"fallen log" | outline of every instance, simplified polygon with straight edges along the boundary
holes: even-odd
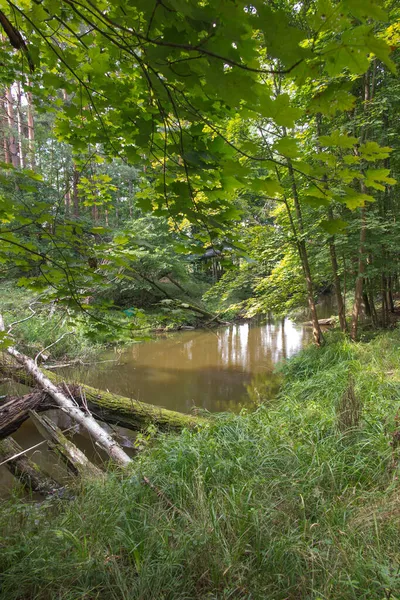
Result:
[[[334,317],[330,317],[332,318],[320,319],[318,321],[319,325],[322,326],[330,326],[335,324],[335,319]],[[311,326],[314,324],[310,321],[302,323],[305,326]]]
[[[207,423],[206,419],[198,416],[185,414],[144,403],[109,392],[99,390],[83,384],[66,384],[60,376],[55,373],[43,369],[43,373],[60,390],[80,406],[86,406],[93,414],[98,419],[133,430],[143,430],[152,423],[161,431],[178,431],[184,428],[190,428]],[[39,412],[56,407],[45,391],[36,391],[21,398],[7,398],[4,403],[0,402],[0,439],[11,432],[16,430],[29,416],[29,409],[33,409]],[[18,382],[31,387],[35,385],[34,379],[23,369],[11,367],[4,359],[0,364],[0,373],[5,372]]]
[[[41,470],[39,466],[26,456],[25,452],[13,438],[10,437],[0,441],[0,462],[4,464],[7,468],[22,484],[28,491],[34,491],[46,495],[52,494],[62,489],[62,486],[52,478]]]
[[[62,431],[45,415],[41,416],[31,409],[28,414],[41,435],[49,441],[47,443],[50,450],[63,461],[72,475],[76,477],[89,478],[87,477],[98,478],[102,478],[103,473],[99,468],[92,464],[82,451],[76,447],[74,443],[66,437]]]
[[[54,401],[58,406],[64,412],[72,419],[81,425],[103,449],[113,461],[123,467],[131,463],[131,459],[109,433],[106,432],[92,416],[90,413],[82,411],[66,394],[59,390],[55,384],[46,376],[32,359],[18,351],[14,346],[8,346],[6,352],[16,360],[33,379],[39,387],[45,391]],[[5,331],[4,321],[0,312],[0,331]]]

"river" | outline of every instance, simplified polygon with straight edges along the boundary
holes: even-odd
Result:
[[[237,412],[244,407],[254,408],[258,403],[275,395],[279,387],[279,377],[274,371],[277,364],[295,354],[311,340],[311,328],[297,324],[287,318],[281,321],[254,320],[216,329],[182,331],[168,334],[159,334],[152,340],[135,344],[122,351],[109,352],[103,358],[104,362],[64,369],[57,371],[68,380],[86,383],[99,389],[104,389],[145,402],[188,413],[196,407],[213,412],[229,411]],[[29,448],[43,440],[28,420],[12,437],[24,448]],[[59,469],[44,444],[33,451],[35,461],[54,473],[55,468]],[[92,460],[99,461],[101,457],[91,441],[78,433],[73,438]],[[0,495],[8,495],[13,479],[4,466],[0,466]],[[68,428],[71,423],[58,411],[53,411],[53,416],[61,428]],[[129,433],[123,442],[130,447]]]
[[[237,412],[243,407],[276,393],[279,384],[277,376],[273,372],[276,364],[298,352],[310,339],[310,329],[286,319],[279,322],[245,322],[218,329],[183,331],[159,335],[153,340],[133,345],[119,354],[110,353],[104,357],[107,362],[63,370],[63,374],[67,380],[82,382],[99,389],[107,389],[118,394],[186,413],[197,407],[213,412],[230,411]]]

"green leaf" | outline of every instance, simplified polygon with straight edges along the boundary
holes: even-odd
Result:
[[[263,179],[255,179],[255,178],[250,181],[250,185],[251,189],[258,192],[262,192],[266,193],[269,197],[275,197],[283,194],[284,192],[283,188],[279,182],[275,179],[271,178]]]
[[[280,95],[274,100],[267,98],[263,98],[262,102],[259,109],[262,116],[273,119],[277,125],[284,127],[293,127],[295,122],[303,113],[302,109],[293,106],[289,94],[285,93]]]
[[[328,220],[325,220],[320,223],[321,227],[328,233],[332,235],[338,234],[339,233],[343,233],[343,232],[346,228],[348,224],[348,223],[340,219],[332,219]]]
[[[351,110],[354,106],[356,100],[355,96],[346,89],[343,89],[343,84],[330,84],[327,88],[315,95],[312,99],[309,106],[309,111],[313,114],[321,113],[327,116],[334,116],[337,112],[341,112]]]
[[[368,169],[366,172],[365,185],[384,192],[386,185],[395,185],[397,181],[393,178],[389,177],[390,169]]]
[[[273,146],[273,150],[277,152],[283,156],[289,158],[296,158],[299,154],[299,150],[297,140],[293,138],[286,136],[277,141]]]
[[[342,6],[356,17],[363,20],[373,19],[379,21],[385,21],[388,19],[388,15],[386,11],[382,8],[381,4],[374,0],[342,0]]]
[[[337,196],[336,198],[339,202],[343,203],[351,210],[361,207],[365,206],[365,202],[373,202],[375,201],[373,197],[367,194],[357,192],[351,188],[347,188],[342,196]]]
[[[331,135],[323,136],[319,136],[319,141],[322,146],[332,146],[336,147],[349,149],[358,143],[358,139],[349,135],[340,133],[337,129]]]
[[[365,160],[373,162],[374,161],[383,159],[388,158],[393,149],[390,147],[384,146],[386,147],[381,146],[376,142],[372,141],[368,141],[360,146],[359,151],[360,156]]]

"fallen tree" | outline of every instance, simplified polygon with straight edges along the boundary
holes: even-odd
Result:
[[[206,419],[198,416],[185,414],[144,403],[106,391],[100,390],[81,384],[67,384],[59,375],[42,369],[43,373],[59,390],[70,398],[79,406],[86,406],[93,414],[98,419],[134,430],[143,430],[152,423],[161,431],[178,431],[184,428],[191,428],[205,423]],[[57,406],[45,390],[36,390],[21,397],[6,398],[2,404],[0,400],[0,439],[15,431],[29,416],[29,410],[33,409],[40,412]],[[0,365],[0,374],[5,374],[17,382],[31,387],[35,387],[35,380],[28,372],[11,363],[4,355]]]
[[[103,449],[113,461],[122,466],[128,465],[131,461],[131,459],[109,433],[105,431],[88,411],[84,412],[77,406],[75,402],[54,384],[43,372],[37,365],[35,361],[18,351],[13,345],[7,347],[6,352],[16,360],[31,377],[39,388],[46,392],[60,409],[72,419],[84,428]],[[4,321],[0,313],[0,331],[5,332]]]
[[[38,430],[47,441],[47,444],[50,450],[65,463],[69,472],[76,477],[85,477],[100,478],[104,475],[100,468],[91,463],[84,453],[70,440],[64,434],[46,415],[41,416],[31,409],[28,414]]]

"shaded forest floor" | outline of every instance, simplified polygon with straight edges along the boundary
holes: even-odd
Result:
[[[138,456],[129,474],[110,471],[105,482],[87,482],[75,490],[73,500],[62,499],[28,504],[16,496],[3,504],[1,512],[0,598],[5,600],[150,599],[330,599],[395,599],[400,597],[400,491],[399,482],[400,330],[379,334],[367,342],[351,343],[336,333],[328,334],[328,343],[320,350],[310,346],[283,366],[284,383],[279,397],[250,414],[220,415],[196,431],[184,431],[179,435],[164,435]],[[153,487],[143,484],[146,476]]]

